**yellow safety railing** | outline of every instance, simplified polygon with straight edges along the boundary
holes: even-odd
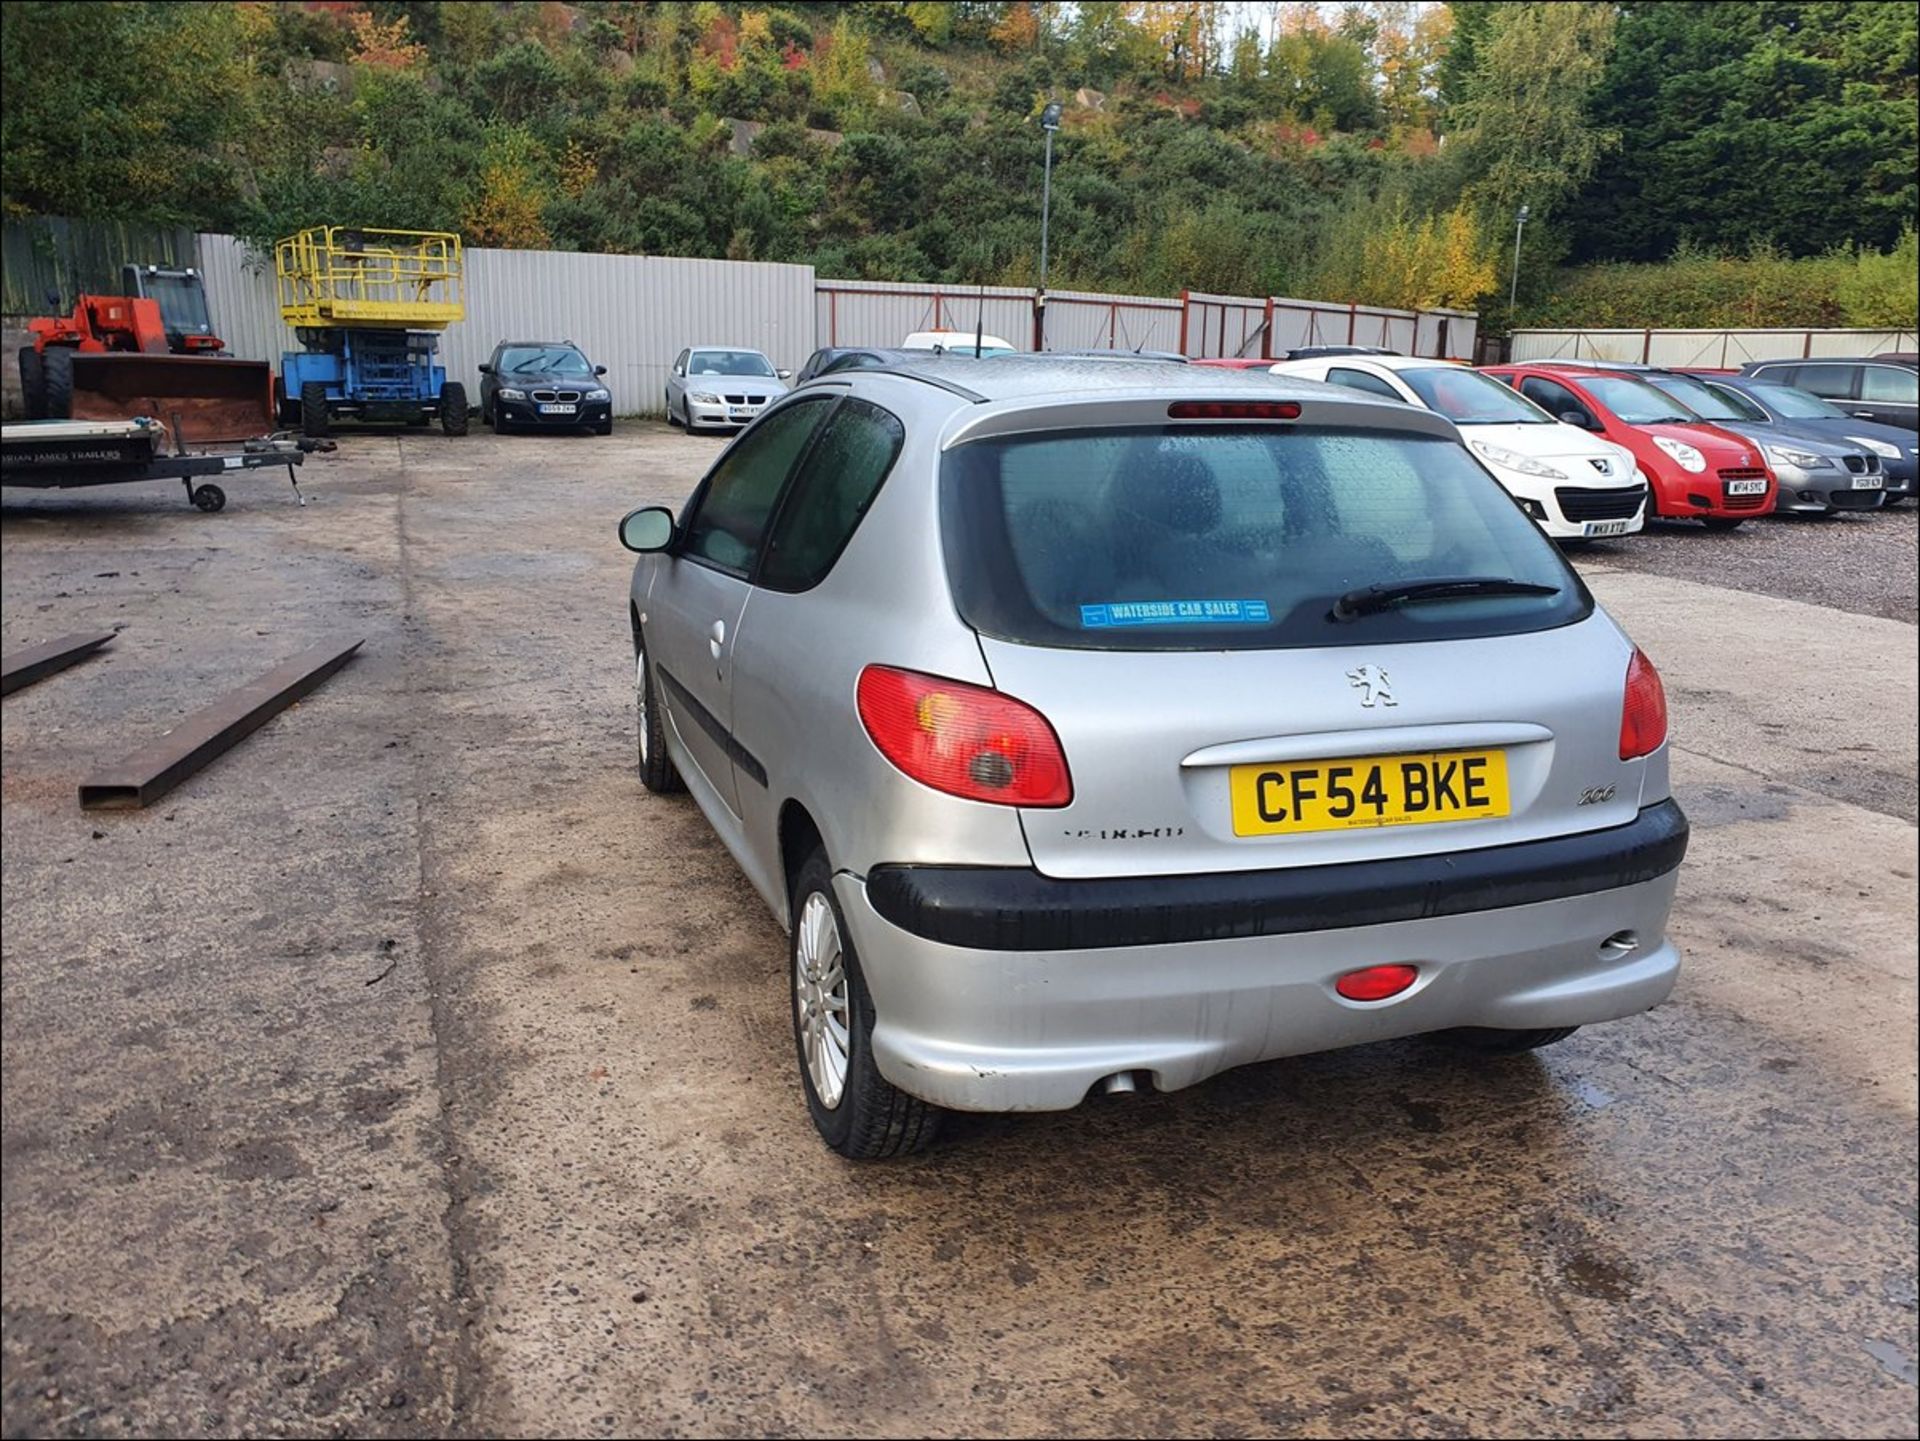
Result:
[[[281,312],[286,323],[298,327],[341,327],[439,329],[465,317],[462,242],[457,234],[333,226],[311,228],[278,241],[275,248],[275,266]]]

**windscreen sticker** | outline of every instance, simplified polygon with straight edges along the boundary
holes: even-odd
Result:
[[[1257,599],[1229,600],[1196,600],[1121,602],[1080,605],[1082,628],[1098,628],[1166,624],[1267,624],[1270,620],[1268,602]]]

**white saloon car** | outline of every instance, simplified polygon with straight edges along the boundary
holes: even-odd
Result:
[[[1400,356],[1338,355],[1275,364],[1271,374],[1330,382],[1434,411],[1454,422],[1472,453],[1552,538],[1578,540],[1626,535],[1643,529],[1649,483],[1625,448],[1558,420],[1505,385],[1463,365],[1449,361]]]

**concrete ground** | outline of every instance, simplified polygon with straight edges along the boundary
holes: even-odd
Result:
[[[251,1434],[1914,1435],[1916,1396],[1916,629],[1823,591],[1818,567],[1760,594],[1700,582],[1733,547],[1780,547],[1764,525],[1697,543],[1669,567],[1617,546],[1582,559],[1596,590],[1663,667],[1673,704],[1677,789],[1696,826],[1673,925],[1688,965],[1669,1004],[1530,1057],[1489,1063],[1409,1042],[1246,1068],[1189,1091],[1031,1118],[963,1118],[929,1156],[878,1168],[844,1165],[815,1141],[796,1084],[779,932],[689,803],[645,795],[633,774],[622,511],[683,496],[719,445],[635,421],[608,439],[355,435],[305,468],[306,510],[270,479],[236,483],[224,515],[190,511],[174,486],[4,496],[4,649],[95,626],[126,627],[111,651],[4,702],[4,1173],[0,1429],[7,1435]],[[145,813],[82,813],[79,777],[312,641],[345,631],[368,643],[341,675]],[[1913,544],[1912,509],[1846,527],[1864,553]]]

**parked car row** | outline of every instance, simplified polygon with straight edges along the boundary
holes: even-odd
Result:
[[[1402,356],[1372,345],[1318,345],[1295,348],[1278,362],[1262,358],[1204,359],[1191,364],[1215,370],[1255,371],[1339,385],[1438,413],[1459,427],[1469,449],[1550,536],[1572,542],[1632,535],[1652,518],[1697,519],[1709,528],[1727,530],[1774,510],[1819,513],[1873,509],[1910,497],[1915,486],[1913,435],[1886,431],[1863,410],[1848,414],[1765,377],[1806,373],[1834,391],[1871,394],[1891,405],[1912,389],[1913,367],[1896,357],[1854,362],[1757,362],[1743,375],[1707,375],[1607,362],[1536,361],[1475,369],[1456,362]],[[745,425],[787,389],[788,376],[757,350],[697,346],[676,357],[664,402],[669,421],[692,428]],[[947,330],[914,332],[897,347],[826,347],[813,352],[792,382],[803,386],[823,376],[912,365],[933,358],[1031,362],[1000,336]],[[1112,350],[1048,354],[1055,360],[1191,363],[1181,355]]]

